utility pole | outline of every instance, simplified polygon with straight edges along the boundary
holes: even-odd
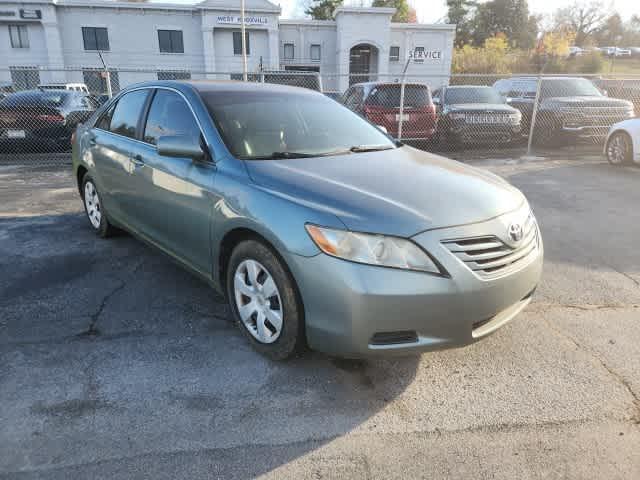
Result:
[[[246,40],[245,12],[245,0],[241,0],[241,26],[242,48],[243,75],[243,81],[246,82],[248,81],[247,68],[247,63]]]

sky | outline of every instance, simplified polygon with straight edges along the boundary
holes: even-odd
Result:
[[[415,8],[418,14],[418,18],[421,23],[432,23],[441,22],[446,14],[445,0],[408,0],[411,5]],[[573,4],[575,0],[529,0],[529,7],[531,12],[537,14],[550,14],[558,8],[567,6]],[[307,0],[270,0],[272,3],[279,4],[283,11],[282,18],[300,18],[304,17],[304,6]],[[611,5],[611,11],[618,11],[625,20],[630,18],[633,14],[640,14],[640,0],[614,0],[610,2],[605,0],[605,4]],[[155,0],[165,3],[182,3],[189,4],[196,3],[200,0]],[[346,5],[357,5],[370,3],[370,0],[345,0]]]

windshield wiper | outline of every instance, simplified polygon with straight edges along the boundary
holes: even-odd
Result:
[[[300,152],[282,151],[277,152],[273,152],[270,156],[261,157],[259,158],[266,159],[282,159],[303,158],[307,158],[319,156],[318,154]]]
[[[393,146],[385,145],[359,145],[355,146],[352,146],[349,150],[354,153],[368,152],[388,150],[395,148]]]

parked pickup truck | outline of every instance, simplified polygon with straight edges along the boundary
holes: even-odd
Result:
[[[588,79],[577,77],[544,77],[540,83],[539,105],[533,133],[533,141],[537,144],[547,146],[567,145],[582,142],[603,143],[611,125],[634,116],[634,108],[631,101],[608,97]],[[533,77],[514,77],[497,81],[493,86],[507,98],[507,102],[521,111],[523,116],[523,127],[528,129],[536,97],[537,79]]]

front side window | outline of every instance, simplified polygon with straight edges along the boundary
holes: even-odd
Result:
[[[390,49],[390,58],[389,56],[390,61],[396,62],[400,60],[400,47],[398,46],[391,46]]]
[[[165,53],[184,53],[183,36],[183,32],[179,30],[158,30],[158,34],[159,48],[160,52]]]
[[[83,41],[85,50],[92,50],[109,51],[109,44],[107,28],[101,27],[82,27]]]
[[[310,56],[311,54],[311,60],[314,61],[320,61],[321,57],[321,46],[319,45],[311,45]]]
[[[384,149],[396,148],[394,143],[378,129],[347,108],[321,94],[302,92],[270,93],[246,91],[232,92],[202,92],[203,99],[228,149],[238,158],[249,159],[290,158],[297,156],[320,156],[351,152],[351,148],[357,146],[374,146]]]
[[[242,55],[242,35],[241,31],[233,31],[233,41],[234,55]],[[245,42],[246,54],[249,55],[250,53],[250,41],[249,32],[245,30]]]
[[[28,30],[26,25],[9,25],[10,40],[12,48],[28,48],[29,46]]]
[[[294,45],[293,43],[285,43],[284,46],[284,59],[285,59],[289,60],[294,59],[295,50]]]
[[[119,99],[112,116],[109,130],[114,133],[135,139],[138,121],[148,94],[148,90],[137,90],[124,95]]]
[[[156,93],[153,99],[148,115],[144,132],[144,141],[155,145],[159,136],[176,135],[192,135],[195,137],[200,134],[200,129],[189,107],[185,101],[181,96],[174,92],[167,90],[160,89]]]

